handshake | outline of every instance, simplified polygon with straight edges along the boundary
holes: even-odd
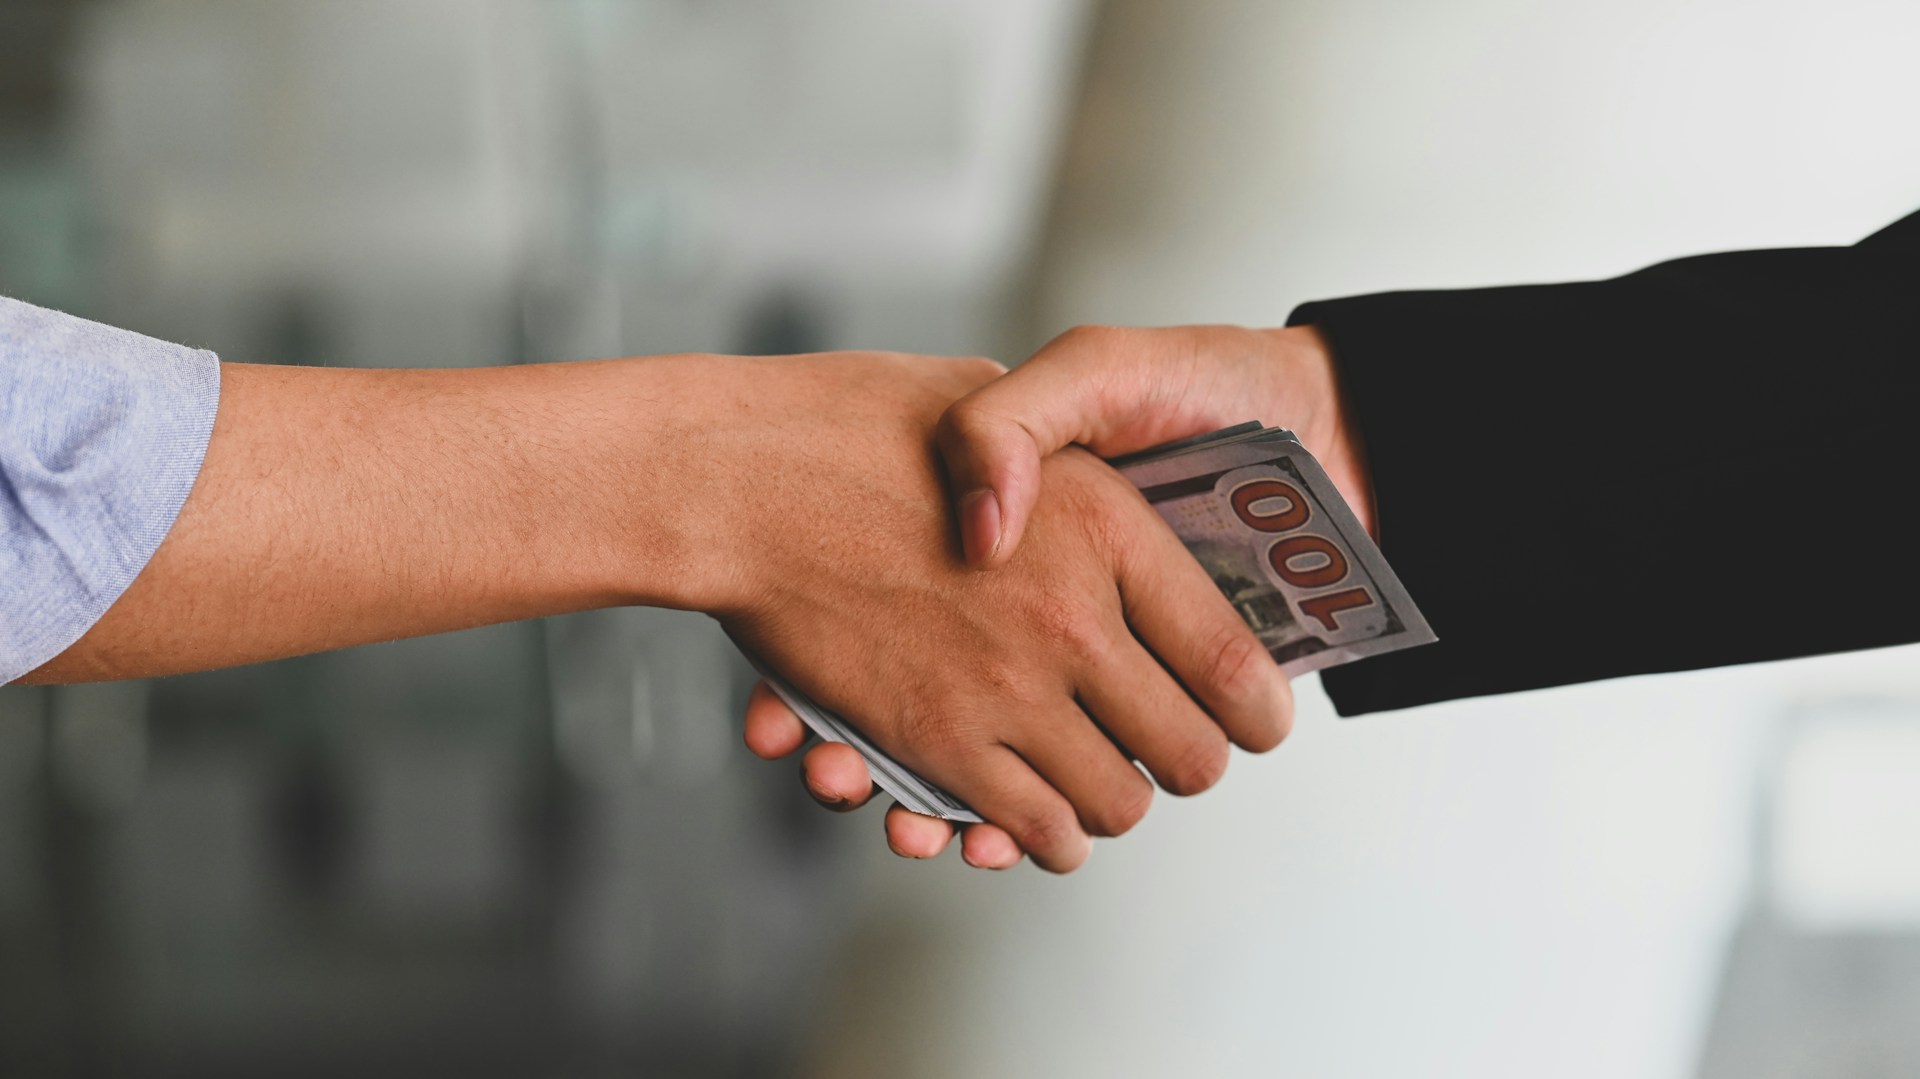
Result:
[[[880,785],[902,800],[885,822],[895,852],[930,858],[967,822],[962,851],[972,865],[1006,868],[1025,856],[1058,873],[1080,865],[1096,836],[1119,836],[1140,821],[1158,787],[1191,796],[1219,781],[1232,745],[1262,753],[1283,741],[1293,718],[1289,674],[1432,639],[1373,544],[1369,482],[1326,343],[1312,327],[1071,330],[1013,373],[989,361],[856,352],[794,357],[674,356],[430,372],[220,364],[217,416],[156,381],[150,428],[180,431],[211,422],[203,461],[163,541],[109,608],[60,623],[92,625],[49,661],[50,629],[1,626],[0,673],[48,683],[159,676],[595,607],[648,604],[710,613],[771,679],[748,700],[745,736],[754,753],[774,759],[800,750],[809,724],[828,738],[805,756],[806,787],[828,807],[856,808]],[[42,543],[21,580],[34,611],[98,603],[64,584],[76,553]],[[76,473],[146,490],[165,478],[147,455],[111,455],[129,436],[92,439],[98,460]],[[13,305],[21,341],[45,341],[46,364],[76,335],[57,315]],[[104,501],[94,488],[41,481],[49,513]],[[211,384],[210,356],[167,352]],[[1256,416],[1293,431],[1228,429]],[[127,529],[129,546],[166,523]]]
[[[1221,779],[1232,745],[1262,753],[1286,738],[1293,708],[1287,676],[1435,639],[1373,544],[1366,478],[1324,342],[1309,328],[1268,331],[1202,327],[1155,330],[1084,328],[1064,334],[1012,375],[987,361],[842,354],[783,361],[771,378],[804,372],[840,401],[792,422],[839,428],[841,459],[806,454],[812,481],[777,484],[757,515],[765,544],[785,551],[780,568],[747,592],[758,600],[721,618],[764,676],[746,706],[746,744],[770,760],[799,751],[809,727],[825,739],[804,756],[805,786],[823,806],[850,811],[883,789],[898,800],[885,821],[891,849],[913,859],[940,854],[962,821],[964,859],[979,868],[1009,868],[1025,854],[1056,873],[1079,866],[1096,836],[1120,836],[1144,816],[1157,785],[1178,796],[1200,793]],[[1248,424],[1216,430],[1250,415],[1283,419],[1300,435]]]

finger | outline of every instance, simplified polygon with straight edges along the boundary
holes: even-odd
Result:
[[[895,803],[888,811],[885,818],[885,828],[890,849],[898,856],[915,859],[926,859],[935,857],[947,847],[953,837],[954,829],[952,824],[945,820],[912,812]]]
[[[1018,863],[1024,855],[1019,846],[1006,831],[990,823],[978,823],[967,826],[962,837],[962,855],[967,864],[976,868],[996,870],[1010,869]]]
[[[1228,735],[1142,645],[1129,636],[1124,643],[1113,645],[1078,691],[1088,710],[1119,744],[1143,764],[1162,788],[1179,796],[1192,796],[1210,788],[1224,775],[1230,755]]]
[[[937,439],[955,495],[963,547],[969,564],[982,569],[1003,564],[1017,547],[1040,490],[1040,462],[1046,455],[1076,442],[1108,457],[1207,429],[1208,421],[1181,404],[1189,374],[1183,365],[1154,361],[1178,339],[1161,331],[1080,326],[1061,335],[1015,371],[976,390],[948,407],[937,429]]]
[[[1216,721],[1233,743],[1253,752],[1265,752],[1279,745],[1291,730],[1294,703],[1290,683],[1261,642],[1205,570],[1164,523],[1154,519],[1152,527],[1137,530],[1140,541],[1120,551],[1119,585],[1126,618],[1136,636]]]
[[[1084,862],[1091,852],[1091,841],[1068,800],[1037,774],[1019,753],[1005,746],[996,746],[981,752],[970,765],[968,783],[947,785],[981,815],[1004,830],[1041,868],[1058,873],[1070,872]]]
[[[969,564],[982,568],[1003,564],[1017,546],[1040,488],[1040,460],[1050,453],[1080,439],[1101,414],[1101,372],[1084,364],[1071,330],[1013,372],[974,391],[948,407],[937,429],[937,442],[945,462],[959,513],[963,546]]]
[[[1049,721],[1026,724],[1012,744],[1029,765],[1073,806],[1082,829],[1090,835],[1116,837],[1126,833],[1143,818],[1152,802],[1153,786],[1106,735],[1078,706],[1066,704],[1065,713]],[[1185,705],[1202,732],[1225,744],[1217,728],[1189,702]],[[1136,647],[1143,661],[1157,668],[1152,659]],[[1163,675],[1173,693],[1185,696]]]
[[[744,739],[749,749],[758,756],[771,760],[785,757],[798,750],[804,743],[809,733],[803,722],[771,689],[763,680],[755,684],[745,708],[744,723]]]
[[[834,742],[822,742],[808,751],[802,762],[804,783],[810,795],[824,807],[837,811],[849,811],[864,805],[877,790],[871,779],[865,762],[851,746]]]

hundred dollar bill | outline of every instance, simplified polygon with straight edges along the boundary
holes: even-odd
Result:
[[[1297,675],[1370,656],[1432,642],[1437,638],[1389,565],[1319,464],[1290,432],[1248,424],[1114,461],[1115,467],[1142,491],[1289,675]]]
[[[1289,432],[1255,422],[1150,449],[1110,462],[1137,487],[1177,534],[1287,674],[1295,675],[1434,641],[1436,637],[1391,568],[1314,457]],[[887,756],[838,715],[816,704],[743,645],[742,651],[776,693],[820,738],[852,745],[864,758],[876,783],[911,811],[960,822],[981,821],[965,804]]]

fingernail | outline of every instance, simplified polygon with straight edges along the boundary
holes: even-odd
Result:
[[[851,799],[817,789],[810,780],[806,784],[808,793],[816,803],[824,808],[834,812],[847,812],[855,808]]]
[[[1000,545],[1001,513],[997,497],[991,488],[982,488],[964,494],[959,503],[962,522],[963,550],[969,565],[986,565]]]

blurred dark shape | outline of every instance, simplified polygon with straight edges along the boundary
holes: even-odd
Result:
[[[295,750],[281,772],[271,803],[273,853],[292,892],[309,902],[323,902],[337,894],[349,854],[350,823],[345,780],[323,746],[311,745]]]
[[[749,308],[740,340],[739,350],[742,355],[796,355],[821,351],[829,347],[830,336],[823,304],[796,286],[770,291]]]
[[[266,344],[264,355],[281,364],[299,366],[325,366],[338,354],[333,345],[336,334],[330,331],[335,318],[317,287],[287,287],[276,299],[263,303],[265,330],[262,336]]]
[[[67,101],[69,44],[82,9],[92,5],[80,0],[9,0],[0,6],[0,131],[15,130],[53,131],[65,116]]]

